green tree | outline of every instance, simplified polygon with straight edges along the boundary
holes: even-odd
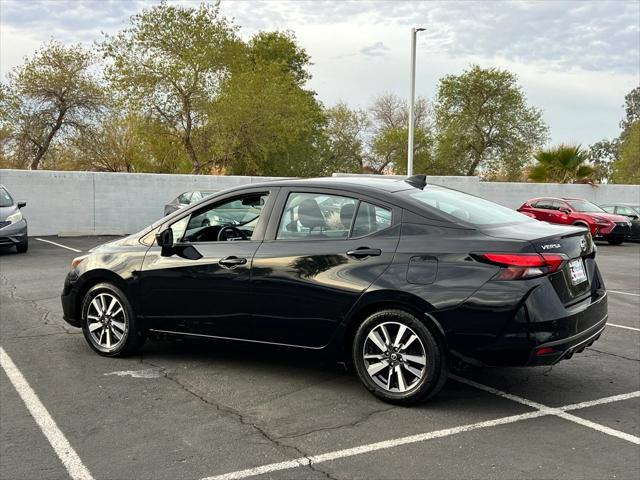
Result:
[[[221,84],[230,76],[237,57],[242,55],[243,47],[236,34],[237,28],[219,14],[219,5],[200,4],[198,8],[191,8],[168,5],[164,2],[131,17],[131,26],[113,36],[107,36],[102,45],[102,50],[109,63],[107,74],[112,84],[132,110],[142,111],[165,126],[167,134],[180,141],[191,162],[191,173],[203,173],[211,164],[207,139],[202,137],[209,105],[218,97]]]
[[[612,165],[618,157],[620,144],[618,137],[613,140],[604,139],[589,146],[588,155],[588,161],[594,166],[595,172],[595,178],[601,183],[606,183],[612,179]]]
[[[211,149],[216,166],[223,172],[244,175],[312,176],[325,173],[320,156],[324,118],[322,109],[313,92],[305,90],[298,85],[295,76],[283,70],[279,64],[261,63],[234,73],[222,87],[220,97],[210,105],[208,124],[212,144]]]
[[[517,78],[513,73],[495,68],[483,69],[476,65],[458,75],[449,75],[440,80],[436,98],[435,113],[437,136],[437,153],[438,161],[452,166],[452,173],[467,175],[484,174],[501,171],[510,179],[518,179],[524,166],[528,163],[534,150],[544,144],[547,137],[548,128],[543,121],[541,111],[527,105],[525,95],[517,83]]]
[[[366,144],[366,135],[370,125],[370,121],[366,112],[358,109],[350,109],[346,103],[340,102],[325,111],[327,121],[324,130],[324,134],[326,138],[326,151],[323,159],[327,168],[334,172],[359,173],[364,171],[367,159]]]
[[[49,42],[37,51],[33,57],[12,71],[8,76],[8,82],[0,91],[0,128],[5,132],[6,138],[3,155],[9,157],[13,165],[34,170],[38,169],[58,138],[80,132],[90,124],[92,116],[101,110],[105,100],[102,88],[93,73],[95,58],[92,53],[77,45],[65,46],[57,42]]]
[[[640,120],[637,120],[629,125],[626,135],[620,147],[620,155],[618,160],[613,163],[613,179],[615,183],[624,184],[640,184]]]
[[[367,166],[370,172],[379,174],[389,172],[400,174],[406,173],[406,168],[408,152],[408,133],[409,115],[407,102],[395,95],[389,94],[384,94],[375,99],[370,109],[372,129]],[[426,172],[433,173],[430,167],[432,159],[431,153],[433,142],[431,123],[431,113],[428,102],[423,98],[417,98],[415,105],[414,130],[414,171],[419,172]]]
[[[592,180],[596,172],[593,167],[586,164],[589,155],[578,145],[566,145],[562,144],[555,147],[538,151],[535,156],[537,163],[529,170],[529,179],[535,182],[546,183],[577,183]]]
[[[624,106],[625,112],[625,116],[620,125],[623,131],[621,137],[624,137],[626,133],[630,130],[634,123],[640,120],[640,85],[630,91],[625,97],[625,102]]]

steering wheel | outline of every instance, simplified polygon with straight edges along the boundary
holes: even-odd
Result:
[[[247,235],[238,228],[232,225],[228,225],[222,227],[219,231],[217,237],[217,241],[227,241],[227,232],[232,232],[244,240],[248,240]]]

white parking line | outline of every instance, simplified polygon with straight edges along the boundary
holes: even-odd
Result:
[[[35,240],[36,240],[47,243],[63,248],[76,252],[80,253],[83,251],[70,247],[51,241],[39,238],[35,238]]]
[[[517,415],[508,416],[486,421],[379,442],[307,457],[301,457],[287,461],[263,465],[247,469],[204,478],[201,480],[238,480],[258,475],[316,464],[390,448],[449,436],[465,432],[507,424],[540,417],[554,415],[637,444],[640,438],[604,426],[566,413],[568,411],[640,397],[640,391],[607,397],[595,400],[568,405],[556,408],[549,407],[463,378],[452,375],[452,379],[526,405],[536,409],[535,411]]]
[[[567,406],[560,408],[549,407],[545,405],[505,392],[496,389],[456,375],[450,375],[451,378],[459,382],[473,387],[511,400],[531,407],[547,413],[564,419],[593,429],[606,434],[640,445],[640,437],[622,432],[600,424],[566,413],[566,410],[576,409],[572,406]]]
[[[614,293],[618,294],[627,295],[633,296],[640,297],[640,294],[633,293],[621,291],[613,290],[607,290],[608,293]]]
[[[626,329],[634,331],[639,331],[640,333],[640,328],[631,327],[627,326],[609,323],[607,323],[607,325],[619,328]]]
[[[75,480],[93,480],[92,476],[53,419],[29,384],[4,349],[0,346],[0,364],[33,418],[51,445],[57,455],[67,470],[71,478]]]

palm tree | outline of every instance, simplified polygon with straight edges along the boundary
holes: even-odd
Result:
[[[583,183],[586,181],[592,181],[596,172],[594,168],[585,164],[588,156],[586,151],[583,150],[580,145],[569,145],[562,144],[548,149],[541,150],[534,155],[538,163],[531,168],[528,175],[529,179],[535,182],[544,183]]]

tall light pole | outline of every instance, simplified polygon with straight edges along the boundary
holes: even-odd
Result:
[[[411,51],[410,84],[409,113],[409,125],[408,148],[408,152],[407,175],[409,176],[413,175],[414,140],[414,134],[415,112],[414,110],[415,96],[416,46],[416,42],[417,32],[424,31],[426,28],[414,28],[411,29]]]

